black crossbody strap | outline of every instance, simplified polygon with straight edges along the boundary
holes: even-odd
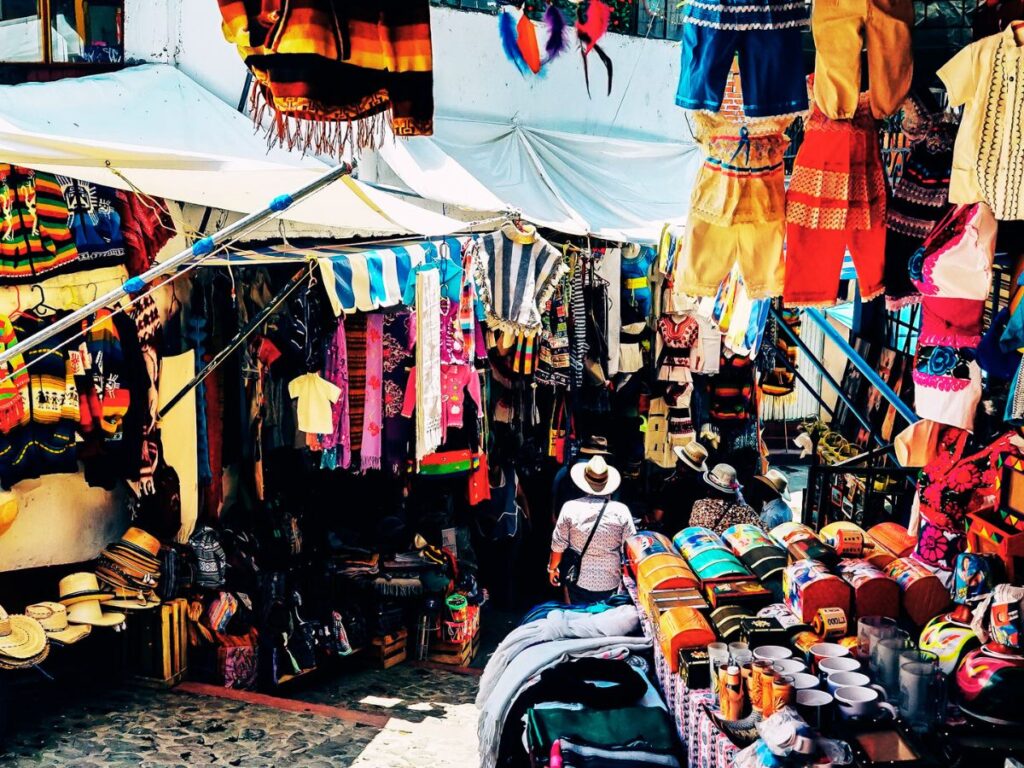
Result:
[[[597,517],[590,533],[580,553],[580,561],[582,564],[582,560],[589,547],[592,540],[595,534],[607,507],[610,499],[606,499]]]

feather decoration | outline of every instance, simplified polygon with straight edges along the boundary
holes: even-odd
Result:
[[[552,3],[547,9],[544,15],[544,22],[548,30],[548,36],[545,46],[545,64],[555,59],[568,48],[568,39],[567,35],[568,25],[561,11]]]
[[[503,50],[506,56],[517,68],[524,75],[528,69],[518,45],[518,34],[516,21],[510,12],[503,10],[499,15],[499,32]]]
[[[590,0],[586,8],[586,17],[583,21],[577,20],[576,25],[579,39],[584,48],[584,53],[589,53],[600,39],[607,31],[611,22],[612,9],[600,0]]]
[[[542,64],[535,27],[525,12],[520,18],[517,25],[517,39],[519,51],[526,66],[535,74],[540,72]]]

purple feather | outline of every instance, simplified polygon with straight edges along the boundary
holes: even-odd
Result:
[[[515,65],[522,75],[525,75],[528,68],[518,46],[518,35],[516,27],[516,22],[511,13],[502,10],[499,14],[499,32],[504,52],[507,58]]]
[[[561,12],[554,4],[550,4],[544,15],[544,22],[548,29],[548,38],[545,45],[546,58],[544,63],[546,64],[556,58],[568,48],[567,24],[565,18]]]

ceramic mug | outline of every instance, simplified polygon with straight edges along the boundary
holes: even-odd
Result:
[[[878,714],[883,714],[888,718],[895,719],[897,715],[896,708],[884,700],[884,694],[879,686],[866,687],[858,686],[850,686],[837,689],[833,694],[840,715],[845,719],[875,718]]]
[[[753,654],[754,658],[760,660],[765,660],[773,663],[777,661],[788,659],[794,654],[789,648],[783,646],[771,645],[765,645],[754,649]]]
[[[821,681],[825,682],[829,675],[840,672],[859,672],[861,668],[860,664],[857,660],[850,656],[845,657],[825,658],[818,664],[818,668]]]
[[[849,656],[849,649],[846,647],[837,643],[822,642],[812,645],[809,650],[816,666],[820,664],[825,659],[843,657]]]
[[[827,677],[826,682],[826,686],[828,690],[834,694],[839,688],[848,687],[872,687],[871,680],[867,675],[859,672],[834,672]]]
[[[772,666],[775,672],[782,675],[793,675],[807,671],[807,665],[797,659],[788,658],[773,662]]]
[[[798,691],[802,690],[818,688],[820,682],[816,676],[812,674],[804,672],[798,672],[790,675],[793,680],[793,688]]]
[[[819,732],[825,732],[829,730],[834,720],[835,709],[833,696],[827,692],[815,689],[797,690],[795,697],[795,705],[798,712],[807,724]]]

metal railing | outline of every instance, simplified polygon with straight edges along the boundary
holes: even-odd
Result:
[[[816,530],[833,521],[851,521],[865,529],[883,521],[907,522],[916,486],[917,468],[907,468],[887,463],[891,446],[883,446],[835,464],[814,463],[808,469],[808,484],[803,496],[802,521]]]

